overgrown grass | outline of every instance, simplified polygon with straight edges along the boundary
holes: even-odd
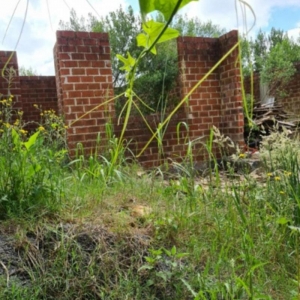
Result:
[[[18,271],[12,271],[9,260],[1,260],[0,299],[299,299],[299,252],[298,203],[299,148],[293,146],[289,156],[284,146],[299,142],[285,137],[286,143],[272,141],[273,148],[282,149],[282,156],[275,151],[263,148],[261,157],[269,157],[264,166],[253,174],[242,175],[234,179],[219,172],[220,181],[194,176],[190,179],[190,167],[175,178],[169,179],[168,173],[145,172],[137,165],[127,164],[123,161],[111,171],[108,160],[93,162],[100,170],[104,170],[105,177],[94,176],[90,163],[79,158],[67,170],[63,180],[58,173],[53,173],[53,185],[59,186],[63,195],[57,214],[46,214],[44,219],[37,213],[29,218],[28,214],[2,222],[0,240],[3,235],[12,237],[11,243],[21,258],[18,264]],[[35,209],[43,215],[48,206]],[[210,175],[215,177],[214,168]],[[47,201],[52,201],[48,194]]]
[[[0,299],[195,299],[300,299],[299,278],[300,270],[299,261],[299,154],[298,139],[289,139],[283,133],[262,147],[262,156],[265,164],[254,174],[236,175],[230,165],[229,172],[220,172],[211,153],[213,138],[212,134],[206,147],[213,162],[212,168],[209,162],[209,179],[196,176],[193,169],[193,158],[189,152],[183,160],[188,164],[179,166],[180,174],[171,176],[161,171],[145,172],[136,165],[127,163],[124,156],[126,148],[107,128],[108,146],[106,155],[96,152],[86,158],[79,144],[76,160],[66,161],[64,149],[53,148],[53,142],[46,143],[49,131],[58,132],[55,119],[48,118],[50,123],[41,124],[37,132],[27,136],[19,122],[10,123],[10,108],[7,104],[11,100],[1,101],[3,111],[7,110],[1,128],[0,151],[1,216],[0,237]],[[134,70],[128,56],[125,60],[132,89],[134,78]],[[130,114],[133,93],[129,93],[127,120]],[[168,123],[178,107],[162,123],[161,128]],[[143,51],[148,53],[155,46],[155,42]]]

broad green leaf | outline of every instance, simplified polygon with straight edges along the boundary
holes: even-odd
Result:
[[[178,258],[179,259],[184,257],[189,256],[189,253],[178,253],[177,255],[176,253],[176,258]]]
[[[148,265],[144,265],[138,269],[138,272],[142,270],[151,270],[155,267]]]
[[[30,136],[29,140],[26,142],[24,142],[24,145],[28,151],[35,143],[39,134],[39,131]]]
[[[146,284],[148,287],[153,285],[154,283],[154,281],[150,279],[149,279]]]
[[[171,250],[171,255],[174,256],[175,256],[175,255],[177,251],[176,246],[174,245]]]
[[[156,273],[156,277],[157,276],[161,278],[166,282],[167,280],[167,272],[164,272],[160,271]]]
[[[19,135],[15,129],[13,127],[12,130],[12,135],[14,146],[16,147],[20,146],[20,139]]]
[[[143,24],[143,29],[145,33],[142,33],[137,36],[137,42],[138,46],[141,46],[147,49],[149,49],[159,35],[163,29],[165,25],[164,23],[156,22],[152,20],[149,21]],[[157,42],[157,43],[161,43],[175,38],[179,36],[179,32],[176,30],[171,28],[167,28],[163,35],[161,36]],[[152,54],[156,54],[156,48],[154,46],[151,50]]]
[[[145,0],[139,0],[140,9],[143,20],[144,22],[145,20],[145,18],[147,14],[151,12],[156,10],[154,3],[156,1],[150,0],[151,1]]]
[[[276,222],[277,224],[281,225],[285,225],[289,223],[290,221],[290,220],[284,217],[281,217],[277,219]]]
[[[124,66],[121,67],[120,70],[124,70],[128,73],[129,73],[134,65],[135,65],[136,59],[135,59],[131,56],[129,52],[127,52],[127,54],[128,58],[126,58],[119,54],[116,55],[119,60],[123,62]]]
[[[142,16],[144,22],[147,14],[157,10],[161,12],[164,16],[166,20],[169,20],[179,0],[139,0],[139,3]],[[199,1],[197,0],[182,0],[180,5],[178,9],[182,8],[183,7],[189,3],[193,1]]]

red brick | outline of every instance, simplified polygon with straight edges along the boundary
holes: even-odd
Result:
[[[77,65],[79,68],[83,68],[92,67],[92,63],[91,61],[87,61],[83,60],[84,61],[79,61],[78,60]]]
[[[72,75],[85,75],[86,73],[85,69],[83,68],[73,68],[72,70],[71,68]]]
[[[67,76],[66,79],[67,77],[67,82],[70,83],[75,83],[80,82],[80,80],[81,78],[77,76]]]
[[[85,55],[81,53],[72,53],[71,55],[73,60],[84,60],[85,59]]]
[[[93,60],[97,61],[99,56],[98,54],[85,54],[85,59],[88,60]]]
[[[91,76],[83,76],[80,78],[80,82],[93,83],[94,82],[94,78]]]
[[[99,69],[95,68],[86,68],[88,69],[84,69],[86,70],[86,74],[89,75],[98,75],[99,73]]]

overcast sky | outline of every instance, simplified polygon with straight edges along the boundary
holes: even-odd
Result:
[[[110,11],[117,9],[121,5],[125,8],[131,4],[138,14],[138,0],[48,0],[49,10],[47,8],[47,0],[29,0],[28,11],[27,18],[19,44],[17,48],[19,66],[23,66],[27,68],[32,67],[39,75],[54,75],[53,50],[55,42],[55,32],[58,28],[59,20],[68,21],[70,14],[70,9],[74,8],[79,16],[87,17],[88,13],[90,12],[96,15],[95,10],[100,15],[105,15]],[[256,25],[252,34],[260,28],[265,31],[269,31],[271,27],[287,31],[295,37],[299,37],[300,27],[300,0],[243,0],[249,3],[255,12],[256,16]],[[238,4],[238,19],[235,7],[235,0],[201,0],[189,4],[181,13],[186,13],[191,17],[197,16],[203,21],[212,20],[213,23],[221,25],[229,30],[238,28],[244,30],[240,8]],[[10,25],[4,40],[3,39],[12,14],[19,0],[2,0],[1,9],[0,36],[0,50],[14,50],[22,25],[26,9],[26,4],[27,0],[21,0]],[[254,19],[249,9],[246,10],[248,27],[251,25]],[[93,5],[95,12],[89,4]]]

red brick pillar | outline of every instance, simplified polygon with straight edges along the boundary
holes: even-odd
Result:
[[[244,131],[244,119],[241,89],[241,80],[238,55],[239,48],[237,47],[222,63],[219,69],[220,75],[221,97],[221,118],[220,131],[231,138],[235,143],[244,144],[244,139],[243,135]],[[228,52],[238,41],[238,32],[235,30],[226,34],[219,38],[220,46],[220,58]]]
[[[218,60],[218,38],[181,37],[177,39],[178,47],[178,52],[180,79],[181,98],[187,95],[190,90],[208,73]],[[201,137],[205,138],[201,141],[206,142],[205,137],[208,137],[210,132],[210,128],[214,125],[219,128],[220,118],[220,107],[221,103],[220,88],[220,84],[218,70],[215,70],[195,91],[189,98],[185,108],[187,116],[190,132],[190,139],[195,139]],[[196,159],[200,160],[207,156],[205,152],[199,153],[199,149],[203,147],[198,145],[195,150]]]
[[[102,137],[105,130],[104,126],[107,121],[107,115],[114,115],[114,104],[105,105],[88,114],[89,111],[105,101],[111,98],[113,94],[112,75],[108,34],[104,33],[75,32],[71,31],[57,31],[57,41],[54,50],[57,83],[58,99],[58,105],[60,112],[64,115],[66,123],[69,127],[67,131],[67,137],[70,154],[73,155],[78,143],[82,143],[86,152],[89,153],[94,149],[97,135],[100,131]]]
[[[14,96],[13,99],[13,105],[14,109],[22,109],[20,83],[18,71],[18,65],[17,54],[16,52],[6,51],[0,51],[0,95],[3,94],[2,98],[6,98],[9,94]],[[5,74],[6,76],[11,67],[16,72],[12,79],[10,83],[10,87],[8,81],[3,78],[2,78],[1,74],[4,67],[6,67]],[[10,57],[12,57],[7,65],[6,64]]]

